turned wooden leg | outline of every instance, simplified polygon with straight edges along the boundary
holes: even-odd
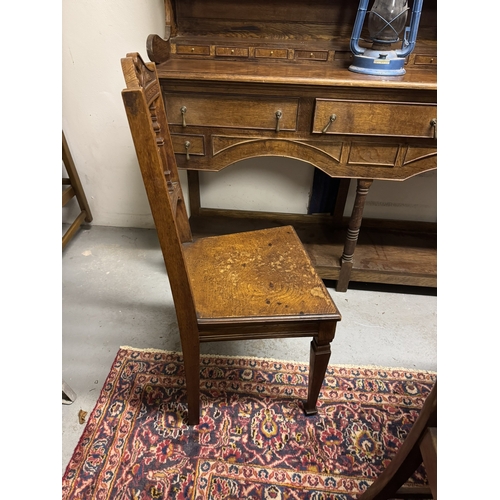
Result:
[[[184,365],[186,381],[186,386],[188,405],[188,425],[195,425],[199,424],[200,410],[200,347],[199,342],[188,342],[182,342],[182,346],[184,361]]]
[[[350,279],[353,262],[353,257],[359,234],[366,197],[373,180],[369,179],[358,179],[357,183],[357,187],[355,200],[349,223],[346,240],[340,264],[341,266],[339,277],[335,291],[342,292],[348,291],[347,290]]]
[[[304,406],[304,413],[309,416],[317,413],[316,405],[318,398],[324,379],[331,353],[330,344],[334,337],[336,326],[336,322],[329,322],[321,325],[319,335],[312,340],[310,350],[309,384],[308,385],[308,398]]]

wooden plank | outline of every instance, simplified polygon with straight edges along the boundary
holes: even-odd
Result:
[[[179,32],[205,33],[221,22],[226,22],[233,29],[226,31],[233,36],[249,36],[245,33],[241,34],[244,29],[250,33],[254,33],[258,29],[256,25],[262,25],[262,33],[270,34],[274,26],[279,23],[325,25],[325,36],[338,36],[339,32],[350,36],[356,15],[358,3],[351,0],[337,0],[333,2],[329,0],[293,0],[274,2],[267,0],[249,0],[235,2],[226,0],[176,0],[173,12],[169,1],[166,1],[167,13],[167,26],[174,11]],[[427,0],[423,6],[420,21],[420,37],[436,39],[436,0]]]
[[[328,87],[341,87],[371,89],[400,89],[437,91],[437,72],[421,69],[417,66],[412,68],[403,76],[391,79],[374,78],[370,79],[364,75],[348,71],[344,68],[334,67],[328,64],[316,63],[307,63],[273,64],[271,72],[268,63],[256,64],[248,64],[248,62],[206,59],[182,59],[178,58],[169,60],[157,66],[158,74],[164,86],[168,86],[171,79],[181,80],[233,82],[296,85],[306,85],[311,88],[323,86]],[[343,66],[348,66],[347,60]]]
[[[82,211],[67,230],[62,238],[62,248],[63,250],[77,231],[83,222],[87,217],[86,211]]]
[[[67,172],[76,197],[79,205],[86,218],[86,222],[90,223],[93,219],[89,205],[82,185],[73,159],[64,132],[62,132],[62,159]],[[64,197],[63,199],[63,206],[64,204]]]
[[[76,194],[74,188],[70,186],[63,190],[62,195],[62,206],[64,207],[75,195]]]

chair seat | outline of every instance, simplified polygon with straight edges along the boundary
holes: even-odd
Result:
[[[207,237],[188,244],[183,248],[199,324],[228,320],[240,322],[281,321],[328,319],[339,320],[340,315],[324,284],[317,274],[293,227],[281,227],[220,236]]]

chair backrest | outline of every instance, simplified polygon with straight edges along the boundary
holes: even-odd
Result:
[[[167,270],[181,333],[192,330],[197,336],[196,317],[192,293],[183,254],[182,244],[193,240],[190,227],[168,126],[161,88],[154,63],[145,63],[138,53],[129,53],[121,62],[127,88],[122,91],[122,96],[138,160]]]

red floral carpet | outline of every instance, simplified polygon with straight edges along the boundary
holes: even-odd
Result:
[[[408,433],[436,379],[435,373],[397,369],[341,367],[330,366],[318,404],[319,414],[308,418],[303,415],[300,401],[306,398],[308,365],[251,358],[202,356],[202,417],[198,426],[188,427],[185,423],[186,412],[182,356],[178,353],[122,348],[118,353],[101,393],[63,478],[63,499],[121,499],[126,500],[171,499],[214,500],[219,499],[265,499],[354,500],[386,466]],[[415,482],[426,482],[423,468],[414,477]]]

